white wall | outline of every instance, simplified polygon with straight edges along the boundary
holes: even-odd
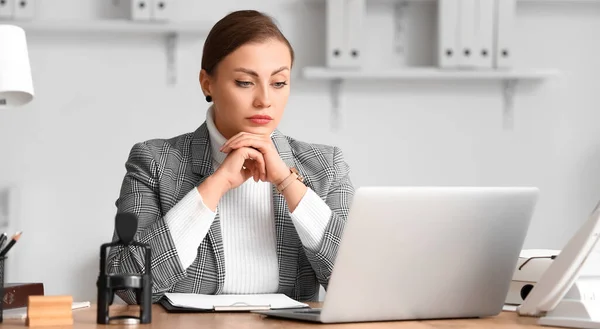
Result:
[[[585,218],[600,197],[600,135],[596,128],[600,115],[597,99],[600,71],[600,4],[520,4],[518,8],[517,63],[519,67],[546,67],[563,69],[564,75],[538,85],[519,85],[516,96],[514,127],[506,131],[502,126],[501,85],[495,82],[480,83],[430,82],[351,82],[342,88],[342,127],[334,132],[329,121],[330,100],[327,83],[294,79],[293,92],[280,130],[301,140],[341,145],[352,168],[355,185],[538,185],[542,193],[525,247],[560,248]],[[8,281],[43,281],[49,294],[72,294],[78,300],[95,300],[99,244],[111,240],[115,208],[127,155],[134,142],[157,137],[168,137],[194,130],[203,121],[207,105],[197,84],[202,45],[202,39],[182,39],[179,57],[179,86],[166,87],[164,40],[150,37],[35,34],[28,35],[36,92],[36,101],[22,109],[0,112],[0,136],[2,156],[0,163],[0,181],[18,185],[18,207],[12,223],[14,230],[23,229],[24,235],[12,253]],[[178,19],[214,21],[231,9],[254,8],[274,14],[297,51],[296,75],[303,66],[324,64],[324,2],[315,0],[205,1],[179,0]],[[393,52],[394,22],[390,5],[369,3],[369,32],[367,57],[369,65],[430,64],[433,59],[435,6],[431,4],[411,4],[407,31],[408,53],[406,59]],[[107,16],[111,11],[109,1],[57,0],[40,2],[39,18],[89,19]]]

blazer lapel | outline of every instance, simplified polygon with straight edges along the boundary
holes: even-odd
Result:
[[[276,231],[277,251],[279,267],[279,292],[292,295],[296,282],[298,266],[298,253],[302,246],[301,242],[298,236],[289,214],[289,209],[284,197],[279,193],[274,184],[272,190]],[[276,129],[271,137],[278,152],[281,158],[288,167],[296,167],[302,175],[303,170],[296,161],[290,146],[285,136]]]
[[[194,132],[191,144],[192,168],[192,172],[198,176],[197,186],[205,180],[209,176],[214,173],[214,168],[212,164],[212,158],[210,146],[210,140],[208,130],[205,122]],[[219,294],[223,287],[225,278],[224,255],[222,235],[220,224],[220,218],[218,205],[216,211],[216,216],[207,234],[208,240],[212,246],[215,256],[217,268],[217,290],[214,294]],[[208,243],[206,241],[202,243]]]

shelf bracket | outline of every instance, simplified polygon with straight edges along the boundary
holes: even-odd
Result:
[[[513,129],[514,113],[514,101],[515,91],[518,80],[515,79],[503,80],[503,125],[504,129]]]
[[[337,130],[340,126],[341,119],[340,110],[340,94],[342,82],[342,79],[333,79],[330,83],[331,108],[331,125],[334,130]]]
[[[178,37],[177,33],[171,33],[167,35],[166,46],[167,70],[167,83],[170,85],[175,85],[177,82],[177,64],[176,66],[177,58],[177,52],[176,54],[177,49]]]

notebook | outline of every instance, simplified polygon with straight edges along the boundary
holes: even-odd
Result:
[[[159,303],[168,311],[173,312],[202,312],[225,311],[248,311],[301,308],[309,308],[308,304],[302,303],[294,300],[283,294],[260,294],[238,295],[209,295],[186,293],[166,293]]]

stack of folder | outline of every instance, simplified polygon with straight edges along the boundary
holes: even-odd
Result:
[[[510,69],[513,64],[513,49],[515,29],[516,0],[439,0],[438,15],[438,64],[440,68],[457,69]]]

